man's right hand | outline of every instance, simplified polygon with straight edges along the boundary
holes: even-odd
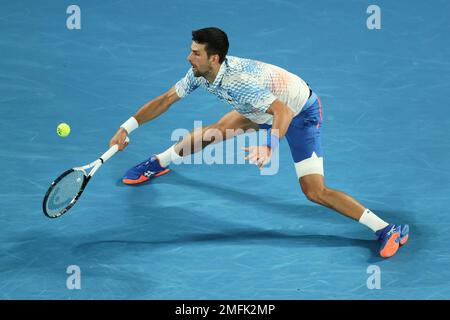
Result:
[[[111,138],[109,145],[110,147],[116,144],[119,146],[119,149],[117,150],[121,151],[125,149],[127,147],[128,143],[129,142],[125,142],[125,140],[127,136],[128,135],[126,130],[122,128],[119,128],[115,135]]]

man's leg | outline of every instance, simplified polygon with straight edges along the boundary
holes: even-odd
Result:
[[[294,118],[287,132],[286,137],[288,141],[295,164],[296,173],[299,180],[302,191],[310,201],[325,206],[357,221],[373,230],[380,241],[380,255],[384,257],[389,257],[395,254],[400,244],[407,242],[409,229],[407,225],[391,225],[384,221],[349,195],[337,190],[330,189],[324,184],[323,153],[320,136],[322,121],[322,107],[319,99],[313,94],[301,113]]]
[[[247,130],[251,129],[258,130],[259,126],[243,116],[236,111],[231,111],[221,118],[218,122],[205,127],[197,128],[187,135],[180,141],[165,151],[157,155],[163,168],[169,165],[172,160],[179,157],[183,157],[200,151],[208,145],[212,143],[217,143],[243,133]]]
[[[135,185],[145,182],[153,178],[166,174],[170,169],[166,167],[174,160],[180,157],[186,156],[199,151],[209,144],[219,142],[233,137],[244,132],[249,129],[258,130],[259,126],[241,115],[236,111],[232,111],[227,114],[216,123],[202,128],[197,129],[185,136],[182,140],[163,152],[153,156],[128,170],[125,174],[122,180],[124,184]]]
[[[302,191],[309,200],[313,202],[327,207],[334,210],[343,215],[353,219],[367,226],[375,232],[387,227],[389,224],[381,219],[350,196],[341,191],[328,188],[324,182],[323,158],[320,143],[314,138],[318,132],[314,129],[314,135],[310,134],[311,130],[298,134],[297,137],[304,137],[301,139],[292,139],[293,132],[289,132],[290,147],[294,158],[296,171]],[[305,159],[305,154],[312,154],[312,156]],[[299,131],[299,128],[293,128],[293,131]]]
[[[350,196],[340,191],[331,189],[325,186],[323,176],[319,174],[311,174],[298,178],[303,192],[310,201],[323,205],[355,220],[359,221],[366,208],[353,198]],[[380,229],[387,226],[389,224],[385,223]]]
[[[325,186],[323,176],[319,174],[310,174],[299,178],[300,185],[303,192],[310,201],[330,208],[343,215],[353,219],[372,229],[376,234],[381,244],[379,251],[380,255],[385,258],[393,256],[397,251],[399,247],[407,242],[409,235],[409,225],[395,225],[389,224],[380,218],[368,209],[363,206],[356,200],[350,196],[340,191],[331,189]]]

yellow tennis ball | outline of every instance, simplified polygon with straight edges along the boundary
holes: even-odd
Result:
[[[66,123],[60,123],[57,127],[57,134],[62,137],[67,137],[70,133],[70,126]]]

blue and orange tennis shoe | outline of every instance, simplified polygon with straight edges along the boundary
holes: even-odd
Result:
[[[393,256],[397,251],[401,245],[403,245],[408,241],[409,235],[409,225],[399,225],[389,224],[388,226],[376,232],[376,236],[378,237],[378,241],[380,241],[380,247],[379,252],[381,257],[386,258]]]
[[[153,155],[148,159],[128,170],[125,174],[122,180],[125,184],[133,185],[142,183],[147,181],[151,179],[165,174],[171,170],[167,167],[162,167],[157,157]]]

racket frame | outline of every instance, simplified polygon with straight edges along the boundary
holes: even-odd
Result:
[[[76,202],[79,198],[83,192],[91,178],[98,170],[102,165],[105,162],[111,157],[118,151],[118,145],[114,145],[108,149],[101,157],[87,165],[80,167],[76,167],[69,169],[64,172],[57,178],[53,181],[46,193],[44,197],[43,204],[43,211],[46,216],[50,218],[57,218],[61,216],[67,212]],[[75,171],[83,171],[83,181],[80,189],[75,196],[66,207],[55,215],[51,216],[47,211],[46,207],[49,195],[52,191],[59,182],[66,176]],[[92,168],[92,170],[87,175],[86,170]],[[125,141],[129,142],[128,136]]]

